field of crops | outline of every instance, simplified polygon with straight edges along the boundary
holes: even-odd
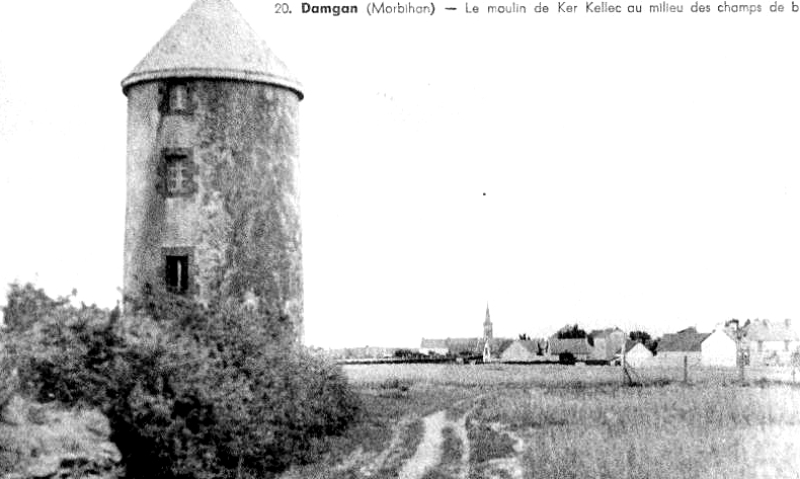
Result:
[[[443,364],[397,364],[345,365],[344,370],[351,382],[358,386],[370,386],[393,378],[418,384],[446,386],[511,387],[535,386],[540,387],[558,387],[573,386],[577,384],[592,385],[622,383],[622,369],[617,366],[579,366],[503,364],[498,363],[469,365],[447,363]],[[695,367],[688,370],[688,383],[698,385],[721,385],[738,384],[739,371],[731,368],[705,368]],[[680,382],[684,380],[683,368],[657,367],[630,369],[631,378],[646,385],[655,383]],[[747,381],[756,383],[766,381],[792,382],[791,368],[748,368],[745,372]],[[796,380],[800,383],[800,372]]]
[[[682,369],[641,369],[631,373],[636,386],[623,386],[620,367],[559,366],[422,364],[418,365],[350,365],[343,370],[365,399],[365,413],[374,419],[371,439],[386,446],[388,438],[375,434],[381,421],[385,423],[424,416],[443,409],[454,418],[466,412],[471,448],[469,464],[462,477],[583,478],[718,478],[800,477],[800,388],[791,382],[791,370],[746,370],[747,383],[739,383],[737,370],[695,368],[689,371],[687,383]],[[444,469],[432,468],[425,477],[454,477]],[[352,470],[351,477],[363,477]]]

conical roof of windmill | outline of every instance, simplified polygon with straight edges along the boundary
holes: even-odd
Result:
[[[229,0],[196,0],[145,57],[122,82],[123,92],[127,93],[128,88],[138,83],[169,78],[205,78],[249,81],[276,85],[295,91],[302,100],[303,95],[301,86],[285,65],[255,32]]]

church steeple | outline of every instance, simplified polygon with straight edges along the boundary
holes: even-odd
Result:
[[[493,335],[492,327],[492,323],[490,317],[489,307],[487,302],[485,317],[485,320],[483,324],[483,335],[484,339],[492,339]]]

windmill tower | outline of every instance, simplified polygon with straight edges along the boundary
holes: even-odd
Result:
[[[204,303],[219,298],[254,301],[292,321],[298,337],[302,337],[303,297],[298,157],[298,111],[303,95],[298,81],[257,35],[228,0],[197,0],[121,83],[128,102],[127,185],[124,284],[125,294],[134,295],[147,288],[191,296]]]

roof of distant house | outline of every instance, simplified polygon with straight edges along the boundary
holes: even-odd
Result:
[[[611,333],[618,332],[623,333],[621,329],[615,327],[613,328],[607,328],[599,330],[592,330],[588,336],[594,338],[601,338],[608,337]]]
[[[516,340],[511,344],[518,344],[529,352],[535,354],[539,352],[541,344],[538,340]]]
[[[645,349],[649,350],[641,341],[637,341],[627,340],[625,346],[625,350],[626,354],[632,350],[634,348],[641,344]],[[615,354],[618,355],[620,354],[621,348],[617,350]]]
[[[450,352],[463,352],[482,353],[483,347],[483,342],[482,338],[449,338],[445,340]]]
[[[467,353],[482,354],[485,343],[484,338],[456,338],[436,339],[422,338],[420,348],[429,349],[446,349],[451,353]],[[491,338],[489,343],[492,354],[498,354],[507,348],[514,340],[503,338]]]
[[[569,338],[565,339],[549,339],[549,354],[556,355],[564,353],[571,353],[574,355],[582,354],[581,355],[589,354],[592,352],[592,348],[589,344],[586,338]]]
[[[666,334],[658,341],[657,352],[701,352],[701,343],[712,333],[697,333],[695,328],[691,327],[674,334]]]
[[[515,340],[507,338],[493,338],[489,340],[489,343],[492,354],[499,354],[510,346]]]
[[[735,341],[736,341],[736,332],[734,328],[730,327],[718,327],[710,334],[713,334],[718,331],[721,331],[730,338]]]
[[[745,332],[745,336],[748,340],[757,341],[796,341],[800,338],[797,331],[793,329],[789,320],[781,321],[773,321],[756,319],[743,327]]]
[[[443,339],[436,339],[422,338],[420,348],[435,349],[433,348],[440,349],[447,348],[447,340]]]

